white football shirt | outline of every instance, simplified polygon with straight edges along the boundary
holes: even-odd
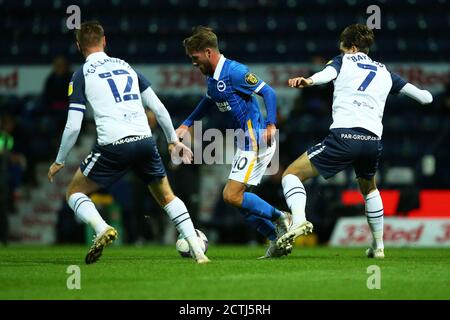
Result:
[[[87,103],[92,107],[97,133],[97,140],[99,145],[106,145],[125,137],[139,135],[152,135],[141,99],[141,94],[150,84],[142,77],[125,61],[117,58],[109,57],[105,52],[97,52],[88,56],[82,68],[75,73],[69,87],[69,99],[71,104],[70,108],[85,111]]]
[[[389,93],[398,93],[406,83],[403,79],[387,70],[386,66],[381,63],[372,60],[369,56],[361,52],[350,54],[339,55],[329,62],[328,65],[334,67],[338,74],[334,82],[334,89],[332,111],[333,122],[329,129],[338,128],[349,128],[360,127],[368,130],[381,137],[383,129],[382,120],[386,100]]]

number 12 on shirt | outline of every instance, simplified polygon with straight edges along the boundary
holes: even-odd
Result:
[[[133,78],[130,76],[127,77],[127,83],[125,88],[123,92],[124,94],[122,98],[115,83],[115,82],[113,78],[113,75],[125,75],[130,73],[125,70],[122,69],[116,70],[109,72],[99,74],[99,78],[106,79],[109,85],[113,95],[116,103],[123,101],[135,100],[139,99],[139,95],[138,94],[134,94],[128,93],[131,91],[133,82]]]

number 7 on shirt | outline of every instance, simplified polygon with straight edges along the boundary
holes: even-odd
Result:
[[[371,70],[367,76],[358,88],[358,91],[365,91],[368,86],[374,78],[376,75],[377,67],[372,65],[357,63],[357,65],[359,68]]]

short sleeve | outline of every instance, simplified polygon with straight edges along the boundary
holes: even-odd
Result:
[[[145,76],[140,72],[135,70],[136,73],[138,77],[139,87],[139,89],[141,93],[147,89],[147,88],[151,86],[151,84]]]
[[[404,79],[395,73],[391,72],[390,71],[392,82],[392,88],[391,86],[390,94],[398,94],[400,91],[407,83]]]
[[[86,105],[87,103],[87,99],[85,93],[85,80],[84,76],[83,71],[81,68],[80,70],[76,71],[72,77],[71,81],[69,84],[68,93],[69,99],[69,103],[74,104]]]
[[[343,56],[341,55],[339,55],[335,57],[326,64],[326,66],[330,66],[336,69],[337,73],[339,74],[342,64],[342,60]]]
[[[235,90],[249,96],[254,93],[258,93],[264,86],[265,82],[260,79],[257,75],[249,71],[247,67],[243,66],[239,66],[234,68],[231,72],[231,77],[230,75],[232,85]]]

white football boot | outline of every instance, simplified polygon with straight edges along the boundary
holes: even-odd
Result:
[[[288,255],[292,250],[292,246],[285,248],[287,249],[282,249],[278,247],[277,242],[277,240],[271,240],[269,244],[269,246],[264,256],[259,257],[258,259],[277,258],[282,257],[280,256]]]
[[[297,225],[291,225],[291,226],[287,232],[277,240],[277,244],[279,248],[284,249],[282,248],[286,249],[293,244],[296,238],[302,235],[306,235],[312,233],[313,228],[313,224],[309,221],[305,221],[304,223]]]
[[[191,236],[186,238],[187,243],[188,242],[190,250],[191,256],[195,259],[198,264],[205,264],[211,262],[208,258],[204,253],[201,247],[200,248],[199,238],[196,236]]]
[[[289,212],[287,212],[283,211],[284,215],[284,217],[282,216],[274,222],[276,229],[277,238],[279,238],[284,235],[288,231],[292,224],[292,214]]]
[[[198,252],[191,251],[191,254],[194,258],[198,264],[205,264],[210,262],[209,258],[201,251],[196,251]]]
[[[368,258],[383,259],[385,258],[384,252],[384,248],[379,248],[375,249],[372,247],[371,247],[366,250],[366,254]]]
[[[292,224],[292,214],[289,212],[283,211],[284,215],[285,216],[282,216],[274,222],[276,229],[275,229],[277,237],[277,240],[287,233]],[[293,247],[294,241],[295,240],[293,240],[288,243],[284,249],[280,247],[279,248],[279,249],[286,250],[286,255],[290,253],[291,253]]]

